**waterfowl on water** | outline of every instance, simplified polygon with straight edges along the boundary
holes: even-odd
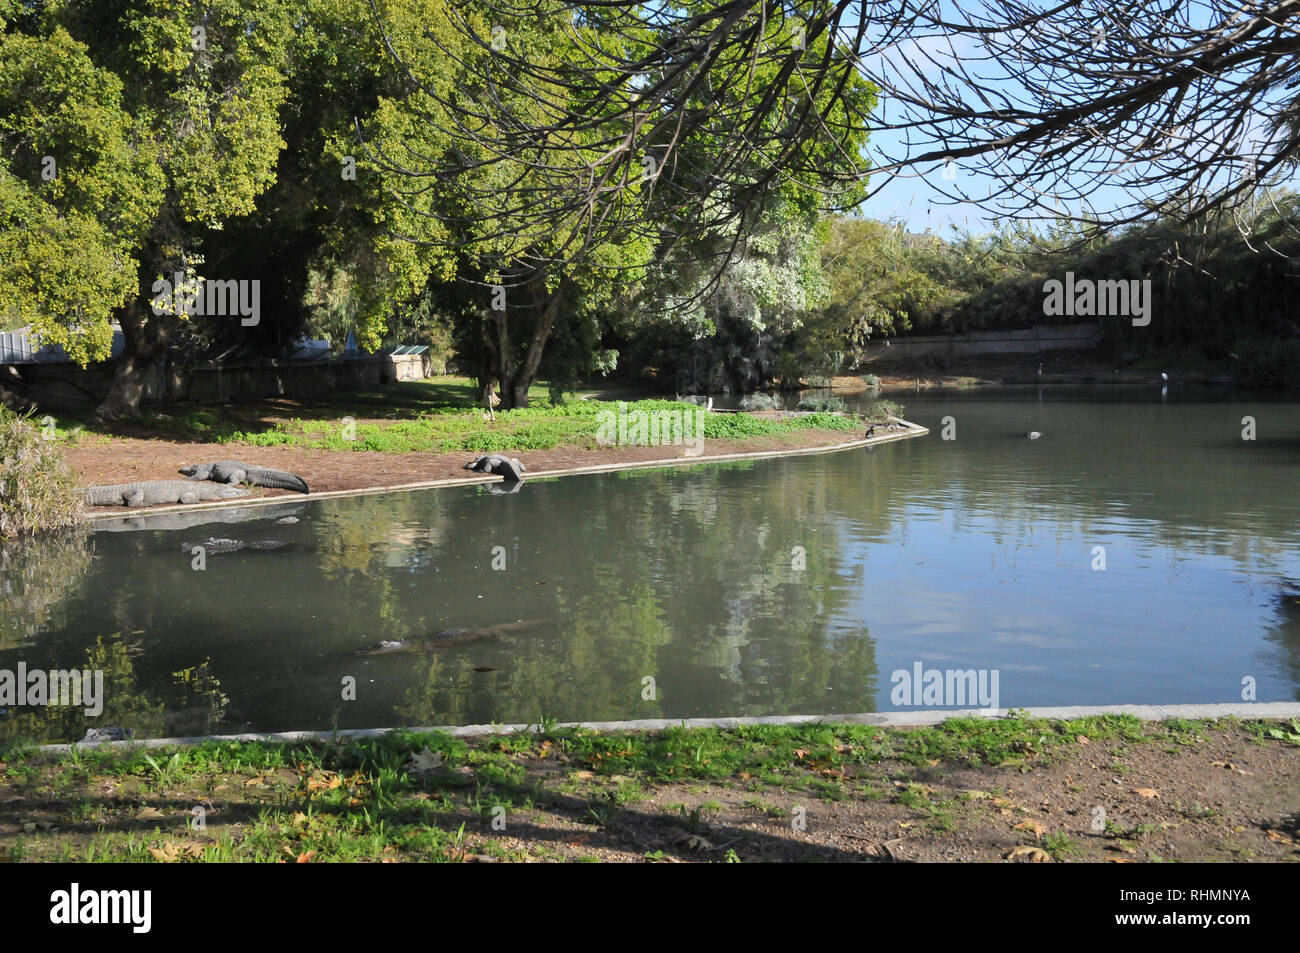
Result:
[[[1043,435],[1039,432],[1035,431],[1031,431],[1025,435],[1027,439],[1034,440],[1038,439]]]

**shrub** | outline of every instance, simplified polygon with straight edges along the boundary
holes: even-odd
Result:
[[[1300,341],[1292,340],[1271,342],[1255,339],[1241,342],[1237,347],[1238,355],[1233,362],[1232,368],[1237,385],[1248,387],[1281,387],[1293,384],[1300,384]]]
[[[884,399],[880,399],[873,402],[866,414],[870,419],[881,420],[891,417],[901,417],[904,409],[902,404],[895,401]]]
[[[826,413],[836,413],[844,410],[844,403],[839,397],[821,395],[819,396],[809,396],[801,398],[797,406],[799,410]]]
[[[768,394],[760,393],[755,393],[745,396],[740,402],[740,409],[747,412],[779,409],[779,403],[776,398]]]
[[[881,380],[877,375],[871,374],[860,376],[863,383],[872,388],[877,388],[881,387]]]
[[[38,428],[6,407],[0,406],[0,537],[10,537],[72,525],[80,520],[83,499],[76,480],[53,441],[47,440]]]

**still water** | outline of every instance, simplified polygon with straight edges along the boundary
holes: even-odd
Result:
[[[31,543],[6,565],[0,668],[99,665],[108,671],[104,716],[0,717],[0,733],[53,740],[108,723],[134,727],[139,735],[421,725],[892,710],[891,673],[912,668],[997,670],[1001,707],[1078,704],[1232,702],[1250,678],[1259,702],[1300,699],[1300,526],[1296,475],[1300,457],[1300,401],[1294,397],[1027,388],[903,396],[906,417],[932,429],[929,436],[870,449],[775,460],[529,481],[514,495],[467,487],[313,502],[176,517],[193,526],[98,530],[79,543]],[[451,628],[472,629],[521,620],[528,624],[439,650],[357,655],[358,651]],[[199,571],[189,549],[210,537],[289,544],[277,550],[210,553]],[[1242,440],[1244,416],[1256,419],[1256,440]]]

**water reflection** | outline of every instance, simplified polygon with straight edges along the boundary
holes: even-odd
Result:
[[[40,543],[9,557],[4,579],[25,610],[5,613],[0,664],[78,665],[93,651],[115,651],[110,663],[130,676],[117,687],[144,707],[116,712],[142,734],[426,724],[856,711],[891,707],[889,673],[919,661],[933,667],[999,669],[1003,705],[1237,701],[1243,675],[1256,678],[1259,701],[1298,698],[1300,647],[1291,581],[1300,577],[1293,473],[1300,445],[1300,404],[1193,401],[1035,390],[909,397],[907,416],[931,428],[932,436],[851,453],[527,482],[516,494],[497,495],[480,486],[240,509],[116,523],[77,548]],[[442,649],[358,657],[360,648],[520,620],[550,620]],[[197,570],[188,543],[233,540]],[[1260,441],[1242,446],[1239,419],[1250,411],[1260,418]],[[955,440],[938,439],[944,417],[955,418]]]

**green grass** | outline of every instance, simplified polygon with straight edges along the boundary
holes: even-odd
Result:
[[[750,793],[743,806],[778,819],[787,814],[773,796],[837,800],[852,796],[878,800],[882,783],[890,799],[915,811],[923,824],[936,831],[955,830],[971,799],[942,797],[914,778],[972,766],[1032,770],[1081,743],[1079,738],[1165,746],[1171,737],[1199,736],[1212,730],[1204,723],[1144,724],[1129,716],[1105,716],[1058,722],[1022,717],[952,720],[938,726],[910,729],[832,724],[678,728],[646,733],[560,729],[546,719],[533,732],[464,739],[441,733],[394,732],[381,738],[331,743],[212,742],[173,750],[91,749],[50,758],[22,746],[0,750],[0,795],[18,817],[21,803],[36,805],[57,829],[24,830],[0,841],[0,854],[15,860],[122,861],[454,861],[474,852],[519,858],[518,833],[539,812],[567,814],[588,825],[609,826],[665,786],[680,791],[701,784]],[[661,803],[652,811],[689,832],[703,831],[723,803],[712,799],[697,804]],[[1046,851],[1061,859],[1075,854],[1079,846],[1061,833],[1044,838]],[[427,748],[442,755],[441,765],[423,774],[414,772],[412,757]],[[1110,837],[1140,841],[1152,828],[1122,829],[1108,822]],[[533,772],[540,758],[560,768],[551,784]],[[1232,726],[1274,744],[1289,742],[1243,724]],[[194,805],[208,809],[204,831],[190,825]],[[491,820],[504,815],[507,830],[494,835]],[[871,766],[875,777],[861,776],[861,766]]]
[[[425,452],[429,453],[545,450],[561,446],[596,448],[601,410],[615,410],[612,403],[574,399],[553,405],[543,384],[530,389],[530,408],[497,412],[495,421],[483,419],[483,409],[477,405],[473,382],[466,378],[445,377],[425,381],[400,383],[379,392],[364,392],[314,404],[301,416],[286,417],[283,406],[265,402],[217,408],[197,407],[169,413],[154,412],[116,430],[120,435],[161,437],[215,443],[394,453]],[[849,432],[862,428],[863,422],[829,413],[812,414],[780,420],[763,419],[746,414],[706,414],[704,441],[776,436],[798,430],[813,429]],[[627,412],[692,411],[693,405],[666,400],[630,401]],[[60,422],[65,429],[75,427],[72,418]]]

